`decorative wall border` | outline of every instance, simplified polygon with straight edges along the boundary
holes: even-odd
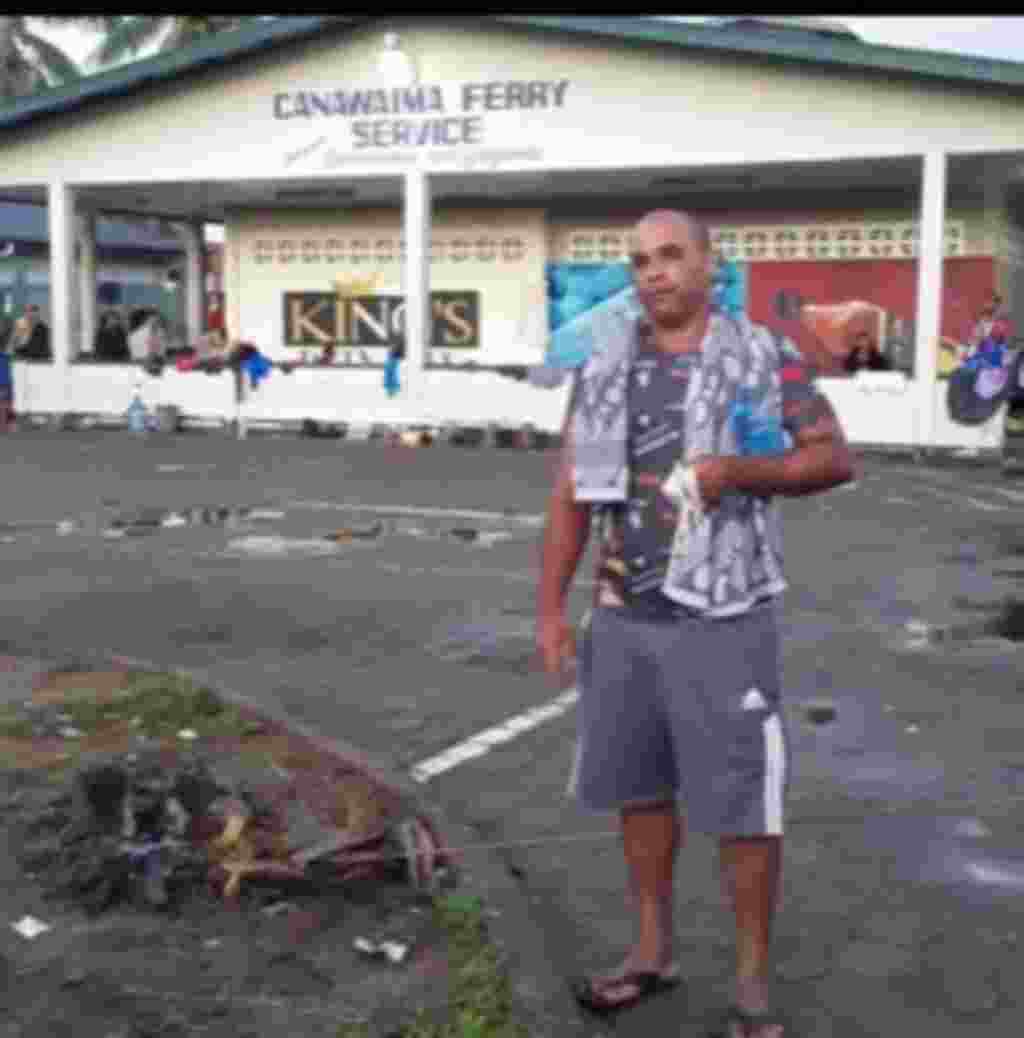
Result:
[[[249,238],[245,257],[259,265],[272,265],[305,267],[323,263],[380,266],[403,261],[406,254],[405,238],[386,235],[361,234],[354,236],[288,236],[265,233]],[[466,262],[518,264],[529,258],[529,238],[512,232],[500,235],[466,232],[433,238],[431,242],[431,262],[458,265]]]
[[[713,226],[709,228],[714,248],[727,259],[762,261],[907,259],[916,257],[919,232],[916,222],[831,223],[775,226]],[[549,238],[549,258],[554,261],[586,263],[621,262],[627,259],[627,227],[554,227]],[[944,255],[951,258],[967,255],[965,221],[946,221]]]

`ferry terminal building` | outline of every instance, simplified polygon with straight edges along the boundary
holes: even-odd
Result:
[[[233,377],[96,364],[90,356],[97,311],[95,221],[115,213],[174,222],[183,244],[185,321],[190,339],[204,332],[203,224],[224,224],[223,285],[227,331],[277,362],[301,362],[287,377],[276,370],[245,404],[249,421],[414,425],[561,425],[568,387],[544,389],[503,377],[498,367],[543,363],[553,328],[622,283],[628,226],[652,207],[686,208],[707,221],[738,307],[800,340],[807,330],[780,322],[780,297],[795,295],[817,304],[868,301],[878,311],[877,337],[894,370],[821,380],[853,444],[999,448],[1002,420],[971,428],[950,421],[944,381],[990,296],[1002,294],[1019,328],[1024,320],[1024,64],[868,45],[840,27],[737,18],[698,26],[649,18],[496,16],[475,18],[300,17],[275,19],[110,71],[0,110],[0,202],[45,204],[48,210],[52,363],[16,362],[16,409],[48,414],[120,415],[140,380],[148,403],[173,403],[188,420],[226,420],[235,414]],[[400,393],[388,397],[381,378],[388,349],[405,341]],[[333,363],[313,364],[334,343]]]

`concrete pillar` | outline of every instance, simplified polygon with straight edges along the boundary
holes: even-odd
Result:
[[[92,354],[97,326],[96,244],[96,216],[90,212],[79,212],[77,221],[79,257],[79,282],[78,287],[79,337],[78,350],[79,354]]]
[[[922,188],[919,219],[919,236],[917,265],[916,326],[914,375],[917,386],[920,420],[918,427],[918,448],[928,448],[934,443],[936,430],[938,350],[941,316],[946,196],[947,156],[941,152],[930,152],[923,157]]]
[[[49,255],[50,275],[50,338],[55,366],[62,372],[65,389],[65,411],[69,409],[70,381],[70,363],[73,357],[72,330],[72,315],[76,291],[74,263],[74,248],[77,229],[75,225],[75,189],[62,181],[53,181],[48,188]]]
[[[183,284],[184,292],[186,338],[188,344],[195,344],[205,330],[204,249],[204,237],[203,226],[200,221],[174,225],[176,232],[183,241],[186,255]]]
[[[405,332],[406,354],[401,366],[403,397],[410,394],[419,395],[423,387],[423,376],[431,335],[430,290],[430,268],[431,199],[428,174],[421,168],[405,173],[403,223],[406,254],[404,263],[405,303]]]

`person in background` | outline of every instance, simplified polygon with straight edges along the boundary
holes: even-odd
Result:
[[[845,363],[845,369],[849,375],[861,370],[878,371],[888,371],[892,369],[888,360],[880,352],[877,344],[867,331],[862,331],[855,336],[853,348]]]
[[[163,319],[154,308],[139,308],[133,314],[131,319],[129,340],[131,359],[135,361],[149,361],[162,356],[166,349],[166,331]]]
[[[52,361],[49,327],[43,319],[38,304],[28,304],[23,315],[15,324],[10,345],[13,353],[22,359]]]
[[[127,335],[121,315],[115,308],[109,308],[101,316],[95,339],[94,352],[97,360],[112,363],[129,363],[132,358]]]
[[[7,350],[7,343],[0,340],[0,432],[10,432],[14,427],[13,396],[13,373],[10,356]]]

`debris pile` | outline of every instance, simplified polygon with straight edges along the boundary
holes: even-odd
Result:
[[[277,767],[267,785],[256,788],[217,774],[217,765],[194,754],[170,767],[160,750],[89,764],[76,774],[71,787],[57,794],[29,821],[19,861],[57,897],[68,897],[94,915],[126,900],[160,910],[203,888],[235,904],[251,883],[318,889],[362,880],[410,882],[420,889],[437,889],[451,875],[436,832],[424,817],[390,818],[376,802],[368,780],[346,773],[291,773]]]

